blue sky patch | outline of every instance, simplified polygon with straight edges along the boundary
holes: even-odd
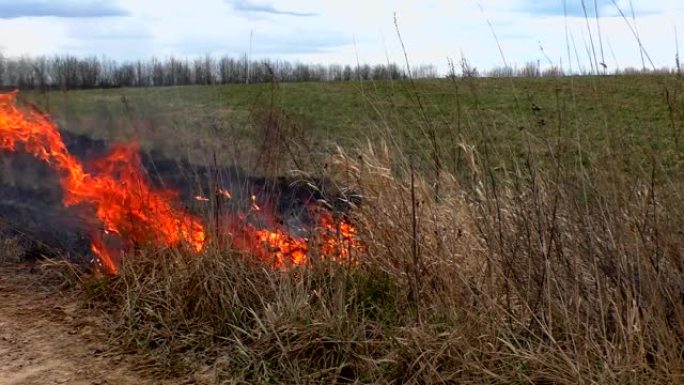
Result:
[[[128,16],[129,12],[112,2],[103,0],[97,1],[55,0],[0,0],[0,19],[13,19],[25,17],[51,17],[74,18],[93,18],[119,16]]]

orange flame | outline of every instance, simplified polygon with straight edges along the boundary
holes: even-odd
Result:
[[[355,227],[345,220],[335,221],[330,211],[319,212],[319,225],[323,230],[321,237],[321,254],[331,256],[335,256],[342,260],[351,260],[353,250],[359,251],[363,250],[363,246],[358,238],[357,231]]]
[[[221,188],[217,188],[216,191],[216,196],[221,196],[226,199],[228,200],[232,199],[232,194],[227,190]],[[204,202],[208,202],[211,200],[210,199],[202,195],[197,195],[192,198],[197,201]]]
[[[178,194],[169,190],[156,189],[149,184],[135,144],[115,147],[107,156],[94,163],[94,173],[86,172],[82,163],[69,153],[56,126],[44,115],[35,110],[20,110],[16,105],[16,92],[0,95],[0,149],[13,152],[22,150],[45,162],[58,173],[64,194],[63,202],[65,206],[85,206],[94,208],[98,226],[104,233],[117,235],[124,246],[132,247],[150,242],[158,247],[175,247],[186,245],[198,253],[203,249],[206,239],[205,229],[199,219],[178,209],[179,203]],[[317,226],[311,239],[292,235],[277,227],[272,230],[258,229],[247,223],[229,226],[234,248],[248,251],[277,268],[306,264],[310,255],[312,238],[318,242],[320,257],[338,260],[352,260],[352,251],[364,249],[357,238],[355,227],[343,220],[335,221],[331,212],[323,211],[316,214]],[[97,265],[110,273],[117,274],[119,266],[118,259],[122,251],[108,248],[96,230],[91,237],[91,250],[97,257]],[[257,196],[251,195],[250,212],[260,215],[268,215],[257,202]],[[218,188],[217,193],[227,199],[233,198],[229,191]],[[193,198],[199,201],[210,201],[199,194]],[[236,218],[229,218],[229,222],[236,223]]]
[[[217,195],[220,195],[229,200],[232,199],[232,194],[228,191],[224,189],[220,188],[218,189],[217,190]]]
[[[311,238],[295,236],[277,227],[273,230],[265,229],[256,229],[253,225],[243,222],[239,225],[229,226],[233,241],[233,248],[246,250],[276,268],[284,268],[306,264],[314,252],[319,258],[340,261],[346,261],[354,263],[354,253],[365,250],[358,237],[356,228],[344,219],[335,221],[331,212],[322,210],[313,212],[317,224],[311,233]]]
[[[205,240],[205,230],[199,220],[174,208],[173,201],[174,193],[155,189],[148,184],[137,153],[137,147],[133,145],[116,147],[109,155],[96,163],[97,174],[86,173],[81,162],[69,153],[55,125],[45,116],[33,110],[20,111],[15,104],[16,93],[0,94],[0,149],[15,152],[20,144],[22,149],[45,162],[58,172],[64,193],[64,206],[87,204],[95,208],[95,214],[105,231],[116,234],[128,243],[139,244],[150,242],[162,246],[175,247],[186,243],[199,252],[203,247]],[[102,266],[112,273],[117,273],[117,265],[98,239],[93,242],[92,250],[98,257]]]
[[[261,207],[258,205],[256,201],[257,199],[255,195],[251,195],[252,204],[251,205],[250,209],[253,211],[261,211]]]

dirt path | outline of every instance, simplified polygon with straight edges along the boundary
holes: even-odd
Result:
[[[103,319],[96,311],[85,308],[75,292],[60,289],[38,274],[31,272],[28,266],[4,266],[0,264],[0,385],[38,385],[59,384],[116,385],[171,384],[196,383],[191,380],[160,380],[149,374],[152,363],[136,355],[112,353],[106,344],[106,335],[102,328]]]

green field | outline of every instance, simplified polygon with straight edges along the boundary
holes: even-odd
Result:
[[[415,152],[422,158],[430,158],[435,149],[430,139],[434,133],[437,150],[446,170],[455,171],[460,158],[456,148],[459,143],[474,145],[481,151],[485,144],[502,159],[520,158],[531,152],[543,159],[584,151],[586,165],[619,162],[626,168],[641,167],[655,156],[662,159],[667,168],[680,166],[684,138],[680,138],[683,120],[684,81],[675,77],[640,76],[525,79],[471,79],[387,82],[306,83],[111,89],[28,94],[29,98],[50,111],[64,130],[117,140],[140,139],[145,147],[161,149],[172,155],[201,156],[207,148],[235,158],[237,143],[264,140],[263,117],[276,110],[287,141],[309,140],[311,148],[324,149],[331,143],[358,144],[370,139],[391,137],[404,148]]]

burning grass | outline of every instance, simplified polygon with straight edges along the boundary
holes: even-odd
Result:
[[[125,343],[152,351],[171,368],[204,366],[219,381],[230,383],[610,383],[676,383],[684,379],[683,244],[678,232],[683,220],[667,209],[680,201],[646,182],[630,189],[621,188],[599,170],[586,186],[587,193],[558,173],[572,171],[521,168],[486,178],[485,159],[473,151],[463,154],[471,160],[469,172],[476,183],[466,187],[447,174],[440,176],[440,196],[435,196],[433,186],[413,170],[398,165],[411,163],[387,146],[369,146],[353,155],[340,151],[331,163],[332,175],[351,184],[365,199],[351,214],[365,248],[354,265],[316,259],[287,271],[269,269],[245,252],[208,249],[198,257],[184,258],[177,254],[160,252],[129,259],[107,293],[118,308],[116,315]]]
[[[31,154],[46,163],[58,173],[64,194],[64,206],[73,206],[85,204],[94,208],[96,218],[104,232],[120,235],[123,241],[132,244],[139,244],[150,241],[160,245],[173,247],[186,243],[198,251],[202,249],[205,238],[204,229],[197,219],[187,215],[173,207],[173,192],[153,189],[146,180],[140,164],[136,145],[120,146],[113,149],[110,154],[93,165],[94,172],[88,172],[82,163],[69,153],[54,123],[46,116],[35,110],[18,108],[15,101],[16,93],[0,94],[0,132],[2,136],[1,149],[12,152],[20,150]],[[101,240],[97,224],[93,224],[92,250],[98,258],[99,264],[109,272],[117,273],[117,259]]]
[[[56,126],[47,116],[32,108],[23,108],[16,103],[16,93],[0,94],[0,149],[11,152],[24,151],[44,162],[58,174],[64,195],[63,204],[67,207],[78,206],[79,214],[91,226],[91,249],[100,268],[111,274],[118,274],[122,254],[148,244],[154,247],[173,248],[184,247],[199,254],[204,248],[207,238],[207,228],[200,218],[183,210],[177,191],[153,187],[142,165],[137,146],[133,144],[115,146],[106,157],[91,162],[89,169],[69,152]],[[218,218],[214,243],[222,247],[224,238],[228,236],[231,247],[248,251],[253,255],[277,268],[305,264],[311,253],[311,239],[318,243],[318,257],[352,260],[352,251],[363,248],[355,237],[356,229],[348,221],[334,219],[330,212],[317,210],[312,239],[291,234],[284,227],[275,225],[275,216],[261,207],[256,196],[252,195],[249,213],[226,213],[225,217]],[[246,215],[256,213],[269,224],[269,228],[260,228],[247,221]],[[114,235],[119,246],[114,248],[104,242],[103,235]],[[230,199],[230,192],[218,189],[215,195]],[[217,228],[219,222],[228,223],[226,235]],[[209,198],[198,197],[204,202]]]
[[[437,137],[429,117],[419,122],[427,144],[432,131],[438,139],[416,153],[406,151],[402,139],[386,130],[383,140],[338,151],[323,162],[299,162],[324,165],[318,170],[363,199],[331,227],[322,216],[316,224],[335,244],[332,258],[325,258],[325,238],[308,236],[305,247],[281,228],[270,226],[264,236],[256,226],[241,238],[242,223],[230,226],[228,246],[210,237],[199,254],[188,248],[137,247],[129,251],[118,276],[97,281],[97,297],[105,299],[124,345],[151,351],[171,371],[186,368],[201,369],[219,383],[555,383],[566,384],[589,383],[678,383],[684,381],[684,243],[681,232],[684,224],[680,162],[673,161],[681,150],[672,132],[662,129],[650,139],[663,145],[634,147],[633,137],[623,140],[606,130],[590,133],[604,140],[588,150],[576,106],[565,109],[566,99],[557,96],[553,120],[503,117],[519,133],[511,147],[488,131],[500,123],[477,109],[463,112],[471,123],[458,136]],[[288,269],[273,269],[283,249],[291,255],[307,255],[305,263],[291,263]],[[240,239],[256,237],[270,258],[256,258],[260,251],[240,246]],[[276,147],[288,155],[305,153],[292,150],[288,137]],[[475,81],[466,78],[456,86],[471,87],[476,99]],[[259,202],[250,202],[249,216],[264,209]],[[680,127],[676,102],[669,124]],[[342,254],[355,242],[353,259]],[[464,136],[479,129],[478,137]],[[200,196],[200,203],[214,198]],[[444,162],[445,153],[454,162]]]

